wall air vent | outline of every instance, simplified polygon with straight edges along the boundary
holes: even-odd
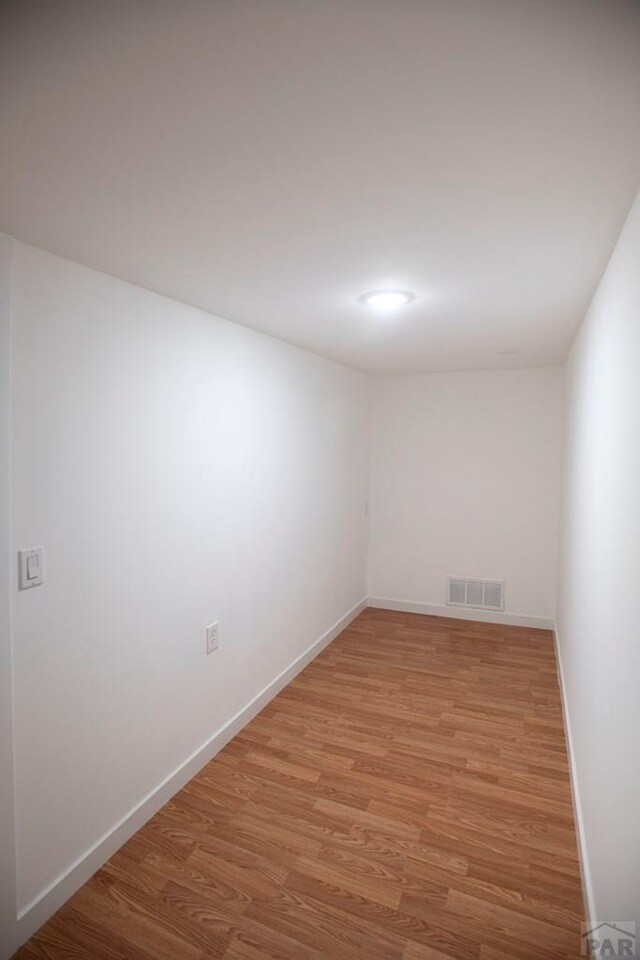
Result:
[[[504,582],[450,577],[448,583],[447,604],[451,605],[499,611],[504,610]]]

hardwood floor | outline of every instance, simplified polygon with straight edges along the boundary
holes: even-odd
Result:
[[[21,958],[199,960],[206,957],[228,960],[301,960],[377,958],[388,960],[565,960],[579,956],[582,900],[560,700],[552,638],[548,632],[368,609],[91,879],[17,955]]]

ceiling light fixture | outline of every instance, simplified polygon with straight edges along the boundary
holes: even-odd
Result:
[[[367,293],[360,297],[360,301],[375,310],[389,312],[397,309],[410,303],[416,296],[412,293],[407,291],[397,290],[376,290]]]

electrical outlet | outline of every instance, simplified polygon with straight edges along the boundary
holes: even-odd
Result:
[[[207,626],[206,631],[206,646],[207,654],[210,654],[218,649],[218,623],[217,621]]]

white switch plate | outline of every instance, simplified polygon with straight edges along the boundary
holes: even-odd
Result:
[[[43,548],[41,546],[18,551],[19,590],[23,590],[43,584]]]
[[[206,631],[206,645],[207,655],[218,649],[218,623],[217,621],[207,626]]]

